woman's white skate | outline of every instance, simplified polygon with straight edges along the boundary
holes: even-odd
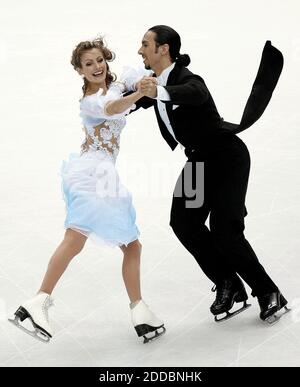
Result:
[[[14,314],[16,318],[12,319],[7,319],[12,323],[26,333],[40,341],[47,343],[49,342],[53,335],[52,330],[49,324],[48,309],[52,304],[53,306],[53,301],[50,296],[46,293],[39,293],[38,295],[22,304],[17,310]],[[28,329],[20,323],[27,319],[29,319],[34,329],[34,330]]]
[[[140,300],[138,304],[131,310],[132,323],[139,337],[144,336],[144,344],[154,340],[164,334],[166,330],[162,321],[158,319],[143,300]]]

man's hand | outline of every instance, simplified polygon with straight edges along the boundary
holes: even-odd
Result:
[[[157,96],[157,79],[154,77],[144,77],[138,84],[138,91],[139,91],[144,95],[151,98],[156,98]]]

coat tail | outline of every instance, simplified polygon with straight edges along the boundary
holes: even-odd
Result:
[[[234,133],[238,133],[252,126],[261,116],[265,110],[271,98],[273,92],[276,86],[283,68],[283,56],[281,52],[270,43],[272,42],[268,40],[265,44],[262,55],[257,75],[253,84],[252,89],[244,110],[240,124],[235,124],[224,120],[221,127]]]

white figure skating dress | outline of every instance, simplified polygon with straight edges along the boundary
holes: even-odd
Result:
[[[121,114],[107,115],[105,111],[105,106],[108,101],[116,100],[122,98],[122,84],[112,83],[104,96],[102,88],[96,93],[82,98],[80,102],[80,114],[86,135],[86,139],[81,153],[71,153],[68,161],[64,161],[61,170],[63,195],[66,205],[66,218],[64,227],[78,231],[97,243],[113,246],[127,245],[138,238],[139,231],[135,223],[136,215],[132,202],[132,195],[121,182],[115,166],[116,159],[119,152],[120,134],[126,123],[125,116],[135,105]]]

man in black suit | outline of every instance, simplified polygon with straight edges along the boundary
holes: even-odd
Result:
[[[154,70],[154,77],[146,77],[138,84],[146,96],[137,102],[137,108],[154,107],[161,134],[173,151],[178,144],[183,145],[188,160],[179,178],[174,192],[171,213],[170,224],[179,240],[194,257],[206,276],[215,284],[216,298],[210,309],[215,316],[215,321],[221,321],[216,316],[226,313],[225,320],[235,314],[229,312],[235,302],[245,302],[240,311],[248,307],[246,301],[248,297],[241,278],[251,287],[253,296],[257,296],[261,310],[260,318],[271,323],[276,320],[276,312],[286,306],[287,302],[260,263],[244,234],[244,218],[246,214],[245,201],[250,165],[250,159],[247,147],[231,130],[234,124],[226,123],[220,116],[210,93],[203,79],[186,68],[190,62],[189,56],[180,54],[181,41],[178,33],[168,26],[161,25],[150,28],[145,34],[138,52],[143,58],[145,68]],[[270,98],[263,93],[258,97],[266,106]],[[204,200],[199,188],[199,178],[204,192]],[[195,192],[195,202],[191,201],[191,192]],[[205,224],[209,214],[209,229]],[[263,112],[257,112],[258,117]],[[204,186],[202,181],[204,171]],[[261,90],[256,87],[253,91]]]

